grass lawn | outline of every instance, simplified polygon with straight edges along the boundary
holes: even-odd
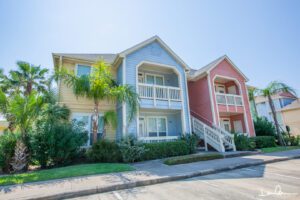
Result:
[[[268,153],[275,152],[284,151],[296,149],[300,149],[300,146],[289,146],[285,147],[279,146],[277,147],[263,148],[260,150],[264,153]]]
[[[72,177],[88,175],[100,174],[116,172],[129,171],[134,170],[134,168],[127,164],[102,163],[95,164],[86,164],[76,165],[64,167],[49,169],[36,171],[25,173],[4,176],[0,177],[0,186],[7,185],[18,184],[30,182],[41,181],[56,179]]]

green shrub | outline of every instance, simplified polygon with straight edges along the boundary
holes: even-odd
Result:
[[[145,147],[144,146],[141,142],[137,141],[135,137],[131,136],[128,136],[128,137],[122,139],[119,145],[121,151],[122,157],[124,162],[134,162],[140,160],[146,151]]]
[[[188,144],[189,149],[189,153],[192,154],[196,152],[196,148],[198,143],[198,139],[197,135],[193,134],[188,134],[188,133],[184,135],[180,138],[183,140]]]
[[[254,124],[256,136],[275,136],[276,134],[275,128],[272,122],[270,122],[265,118],[257,118],[254,122]]]
[[[284,135],[284,138],[286,142],[287,145],[292,146],[299,146],[300,144],[300,138],[299,134],[298,136],[290,136],[286,135],[285,137]]]
[[[275,137],[273,136],[257,136],[252,139],[255,141],[256,148],[260,148],[275,147],[276,145]]]
[[[32,143],[32,148],[33,158],[37,160],[40,164],[42,168],[53,165],[55,166],[60,165],[65,165],[71,163],[80,153],[80,147],[86,143],[87,139],[87,133],[84,129],[82,123],[72,122],[56,122],[52,124],[46,121],[38,123],[36,129],[33,134]]]
[[[148,160],[157,159],[175,156],[185,155],[189,154],[190,150],[189,146],[186,141],[182,140],[177,140],[179,141],[166,142],[150,143],[144,144],[145,148],[147,151],[144,155],[142,159],[143,160]]]
[[[220,154],[216,153],[211,153],[213,154],[203,154],[205,155],[197,154],[187,155],[175,157],[169,158],[164,161],[164,164],[171,165],[181,164],[194,162],[210,160],[224,158],[224,156]]]
[[[255,142],[251,139],[246,136],[242,135],[234,134],[234,139],[236,147],[237,150],[241,151],[245,151],[254,150],[255,148]]]
[[[108,163],[121,162],[122,160],[122,155],[119,147],[115,142],[106,140],[101,140],[92,145],[92,147],[87,152],[87,156],[90,161],[97,162],[110,162]]]
[[[10,170],[10,164],[14,155],[14,150],[16,145],[17,137],[15,134],[11,133],[6,133],[0,136],[0,168],[1,168],[3,172],[9,172]]]

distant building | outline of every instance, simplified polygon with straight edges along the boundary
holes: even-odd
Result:
[[[283,108],[288,105],[295,101],[297,98],[293,95],[289,93],[279,93],[277,94],[272,96],[276,112],[276,117],[277,115],[278,122],[282,130],[286,131],[286,125],[283,119],[282,113],[281,112],[282,108]],[[264,117],[269,121],[274,123],[273,117],[272,114],[267,97],[261,96],[257,96],[256,98],[255,96],[255,101],[258,117]]]
[[[290,127],[290,133],[293,135],[300,135],[300,98],[292,103],[284,107],[281,111],[283,118],[284,124]]]

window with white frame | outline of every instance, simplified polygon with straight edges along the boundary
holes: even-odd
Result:
[[[216,84],[215,89],[217,93],[226,93],[225,90],[225,86],[221,84]]]
[[[88,137],[87,141],[85,146],[90,146],[92,143],[92,114],[86,113],[74,113],[72,116],[72,120],[77,120],[75,121],[83,123],[83,128],[87,131]],[[100,114],[98,120],[98,138],[101,137],[104,132],[104,119],[102,114]]]
[[[162,137],[167,136],[167,118],[165,117],[148,117],[147,120],[147,124],[148,136],[151,137]]]
[[[145,80],[147,84],[160,85],[164,85],[164,76],[157,75],[153,74],[146,74],[146,80]]]
[[[90,75],[91,71],[91,66],[78,64],[76,68],[76,74],[78,77],[86,75],[84,76],[86,76]]]

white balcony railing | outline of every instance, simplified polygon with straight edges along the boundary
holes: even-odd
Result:
[[[216,95],[217,103],[223,105],[242,106],[243,106],[242,96],[238,95],[230,94],[216,93]]]
[[[181,89],[178,87],[163,86],[157,85],[153,85],[149,84],[139,83],[138,85],[138,89],[139,97],[142,98],[157,100],[176,101],[181,101]]]

